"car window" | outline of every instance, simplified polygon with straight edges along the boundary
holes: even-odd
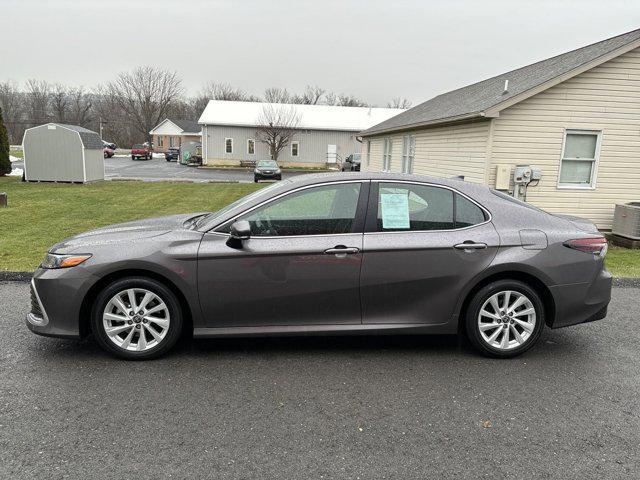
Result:
[[[278,166],[276,162],[272,160],[268,160],[266,161],[262,161],[258,162],[257,166],[263,168],[270,168],[268,167],[277,168],[277,166]]]
[[[456,194],[456,207],[455,224],[456,228],[462,228],[478,224],[484,222],[486,219],[485,214],[481,208],[462,195]]]
[[[251,227],[251,236],[274,236],[319,235],[347,233],[353,232],[361,183],[347,183],[314,187],[289,194],[254,210],[235,220],[247,220]],[[222,231],[229,232],[231,222],[229,222]]]
[[[394,183],[380,183],[378,197],[377,231],[407,231],[430,230],[445,230],[454,228],[453,207],[453,191],[446,189],[432,186]]]

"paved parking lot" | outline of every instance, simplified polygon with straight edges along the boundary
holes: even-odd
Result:
[[[128,179],[133,178],[147,180],[165,180],[172,179],[198,181],[230,181],[253,182],[253,174],[252,170],[212,169],[205,169],[190,167],[173,162],[168,162],[163,158],[156,158],[146,161],[134,161],[128,157],[113,157],[105,160],[105,174],[107,179],[116,179],[121,178]],[[283,178],[304,173],[283,171]]]
[[[0,478],[83,478],[282,478],[311,479],[542,478],[617,479],[640,477],[640,335],[637,314],[640,309],[640,289],[616,287],[609,317],[603,321],[544,333],[539,346],[519,359],[504,361],[481,358],[454,337],[356,337],[244,339],[186,342],[170,357],[150,362],[123,362],[103,355],[93,341],[64,341],[33,336],[22,323],[29,301],[27,283],[0,283]]]

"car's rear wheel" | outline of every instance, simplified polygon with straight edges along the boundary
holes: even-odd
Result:
[[[143,277],[129,277],[112,282],[98,294],[92,310],[92,330],[100,346],[110,353],[125,359],[150,359],[163,355],[173,347],[179,338],[182,327],[182,314],[178,300],[171,290],[158,281]]]
[[[543,303],[538,293],[525,283],[515,280],[500,280],[489,284],[477,292],[471,301],[466,313],[466,332],[471,343],[483,353],[489,356],[500,358],[507,358],[517,356],[532,347],[538,340],[544,327],[545,315]]]

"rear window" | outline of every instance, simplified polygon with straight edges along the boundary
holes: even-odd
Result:
[[[137,145],[133,145],[132,149],[143,149],[145,148],[144,145],[140,144],[135,144]]]
[[[456,194],[456,199],[455,224],[456,228],[464,228],[484,222],[486,219],[484,211],[479,207],[468,199],[460,194]]]

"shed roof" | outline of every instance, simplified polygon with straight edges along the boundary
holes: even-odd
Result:
[[[361,131],[390,118],[404,111],[403,109],[359,107],[351,107],[320,105],[283,104],[274,104],[257,102],[228,101],[210,100],[197,123],[207,125],[223,125],[256,127],[265,106],[293,108],[297,111],[300,117],[299,129],[317,130]]]
[[[80,126],[58,123],[54,123],[54,125],[58,125],[65,128],[78,132],[81,138],[84,148],[89,149],[99,149],[101,150],[105,147],[98,133],[85,128]]]
[[[523,67],[435,97],[408,110],[390,119],[376,125],[361,133],[367,135],[405,129],[485,116],[494,116],[498,111],[539,92],[540,87],[548,88],[599,64],[634,48],[640,46],[640,29],[638,29]],[[505,92],[505,81],[508,85]]]

